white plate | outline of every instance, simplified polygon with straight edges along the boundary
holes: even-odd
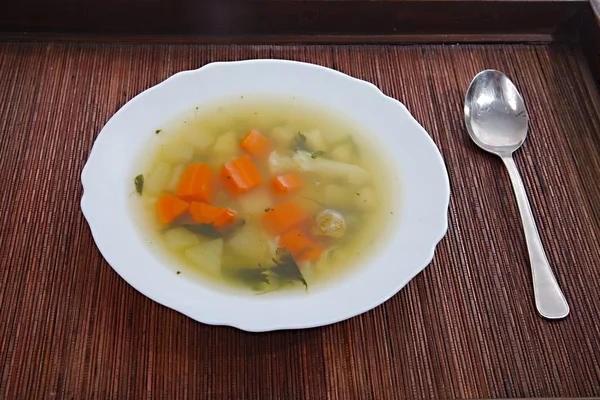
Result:
[[[435,247],[447,231],[447,215],[449,200],[449,181],[442,157],[427,133],[400,102],[386,96],[376,86],[330,69],[310,64],[277,60],[253,60],[239,62],[213,63],[196,70],[180,72],[133,98],[112,117],[102,130],[95,143],[82,173],[84,192],[81,203],[82,210],[89,224],[95,241],[103,256],[119,275],[136,289],[153,300],[206,324],[228,325],[249,331],[264,331],[280,329],[307,328],[338,322],[365,312],[381,304],[395,294],[431,262]],[[399,222],[384,247],[370,258],[368,265],[357,269],[330,288],[305,294],[276,297],[235,295],[221,292],[175,274],[152,254],[140,238],[128,209],[127,198],[132,189],[131,170],[137,151],[148,139],[156,127],[187,110],[212,99],[238,95],[245,93],[262,93],[291,95],[314,101],[352,116],[394,155],[392,168],[397,168],[402,186]]]

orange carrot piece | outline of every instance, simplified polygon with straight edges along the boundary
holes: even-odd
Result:
[[[294,257],[297,261],[301,261],[305,260],[312,261],[316,260],[321,254],[323,250],[321,246],[317,243],[305,233],[298,229],[292,229],[281,237],[279,242],[279,246],[287,249]]]
[[[189,208],[189,203],[174,196],[169,194],[164,194],[159,197],[157,204],[157,214],[160,222],[166,225],[170,223],[185,213]]]
[[[275,192],[279,194],[288,194],[292,192],[300,189],[304,186],[304,182],[302,178],[299,174],[295,173],[287,173],[289,174],[281,175],[276,177],[271,181],[271,185]]]
[[[188,165],[182,174],[176,190],[176,195],[181,198],[187,201],[194,201],[211,202],[213,194],[213,180],[211,167],[207,164],[198,163]]]
[[[223,165],[221,172],[221,177],[229,191],[234,194],[242,194],[247,192],[262,183],[262,178],[258,169],[249,156],[246,155]]]
[[[245,137],[241,143],[241,147],[248,152],[253,155],[257,157],[261,157],[266,155],[270,152],[271,148],[271,143],[269,139],[256,130],[252,129]]]
[[[310,217],[304,210],[295,203],[287,202],[273,207],[266,210],[264,217],[263,222],[267,229],[275,235],[279,235],[299,225],[308,220]]]
[[[199,202],[192,202],[189,209],[191,215],[196,223],[211,224],[217,229],[224,228],[236,220],[236,212],[227,208],[212,206],[208,204]]]

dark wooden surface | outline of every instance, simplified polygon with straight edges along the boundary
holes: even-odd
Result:
[[[585,57],[590,70],[592,73],[592,78],[596,86],[600,91],[600,5],[600,0],[592,0],[590,3],[592,11],[594,12],[584,13],[583,22],[580,27],[579,36],[583,53]]]
[[[26,36],[42,33],[79,34],[177,36],[179,41],[185,38],[191,41],[208,37],[228,36],[235,41],[250,37],[258,40],[267,35],[302,35],[304,41],[322,35],[392,35],[405,41],[426,36],[432,41],[448,41],[469,35],[473,38],[484,36],[509,39],[519,35],[535,35],[540,40],[564,36],[572,32],[588,6],[586,0],[514,1],[465,0],[459,1],[429,0],[273,0],[247,1],[180,0],[21,0],[4,3],[0,17],[0,32]]]
[[[345,399],[600,396],[600,265],[600,118],[579,49],[565,45],[351,46],[211,46],[104,44],[0,43],[0,263],[0,398],[15,399],[169,398],[212,399]],[[429,132],[443,154],[450,177],[452,191],[448,234],[438,247],[432,264],[385,304],[352,320],[316,329],[255,334],[197,323],[144,297],[122,280],[99,255],[79,208],[81,193],[79,176],[95,137],[107,119],[133,95],[183,69],[195,68],[212,61],[268,57],[293,59],[325,65],[377,84],[385,93],[402,101]],[[462,122],[462,97],[473,74],[487,67],[500,68],[512,77],[527,101],[531,119],[530,139],[516,156],[551,263],[571,305],[572,313],[566,320],[551,322],[539,318],[534,309],[525,241],[508,179],[500,160],[482,152],[469,141]]]

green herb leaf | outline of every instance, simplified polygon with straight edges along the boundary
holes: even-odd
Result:
[[[270,272],[279,280],[283,282],[289,282],[300,281],[308,290],[308,285],[292,255],[286,248],[278,248],[276,252],[277,258],[273,260],[275,262],[275,266],[270,269]]]
[[[228,267],[223,269],[222,272],[231,278],[244,283],[251,287],[253,290],[265,293],[276,290],[285,284],[290,283],[300,282],[308,289],[307,283],[293,257],[287,249],[283,248],[278,248],[276,254],[276,258],[273,259],[275,265],[269,268],[262,267],[259,263],[257,268],[247,267]]]
[[[224,231],[220,231],[215,227],[211,224],[201,223],[203,224],[185,223],[190,221],[186,221],[179,225],[194,233],[199,234],[208,238],[215,239],[225,237],[229,235],[236,230],[240,228],[246,224],[246,221],[243,219],[239,219],[233,224]]]
[[[139,195],[142,195],[143,191],[144,183],[144,178],[143,174],[139,174],[134,178],[134,182],[136,191]]]
[[[238,220],[224,231],[223,232],[222,236],[227,236],[229,235],[236,230],[246,225],[246,220],[244,219],[238,219]]]
[[[212,238],[214,239],[223,237],[222,234],[211,224],[183,224],[182,226],[186,229],[194,233],[199,234],[208,238]]]
[[[320,151],[316,151],[310,154],[312,159],[316,159],[317,158],[325,155],[326,153],[323,151],[318,150]]]
[[[305,135],[300,132],[299,131],[295,137],[294,136],[293,147],[293,151],[302,150],[308,151],[309,150],[307,146],[306,141],[307,139]]]
[[[241,281],[258,290],[260,285],[266,285],[270,284],[268,272],[265,268],[229,268],[223,271],[228,275],[233,278]]]

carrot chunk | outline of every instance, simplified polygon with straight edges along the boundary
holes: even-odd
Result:
[[[224,228],[236,220],[236,212],[230,209],[221,207],[216,207],[205,203],[197,202],[192,202],[189,209],[191,215],[195,222],[205,224],[212,224],[216,229]]]
[[[256,130],[253,129],[246,135],[241,144],[242,149],[257,157],[261,157],[266,155],[270,152],[271,148],[271,144],[269,139]]]
[[[213,180],[211,167],[207,164],[198,163],[188,165],[182,174],[182,175],[176,189],[176,195],[181,198],[187,201],[200,201],[209,203],[212,199],[213,191]]]
[[[300,261],[304,260],[313,261],[317,259],[321,254],[323,250],[321,246],[317,243],[305,233],[298,229],[292,229],[281,237],[279,242],[279,246],[285,248],[293,255],[296,260]]]
[[[189,203],[174,196],[169,194],[164,194],[159,197],[157,204],[157,214],[160,222],[166,225],[170,223],[182,215],[187,211],[189,207]]]
[[[246,155],[223,165],[221,172],[221,177],[229,191],[234,194],[242,194],[247,192],[262,183],[262,178],[258,169],[249,156]]]
[[[266,228],[275,235],[279,235],[299,225],[308,220],[310,217],[303,209],[296,204],[291,202],[287,202],[268,209],[266,210],[263,221]]]
[[[276,177],[271,181],[271,185],[275,192],[279,194],[288,194],[294,191],[301,189],[304,185],[303,179],[299,174],[295,173],[287,173],[289,174],[281,175]]]

